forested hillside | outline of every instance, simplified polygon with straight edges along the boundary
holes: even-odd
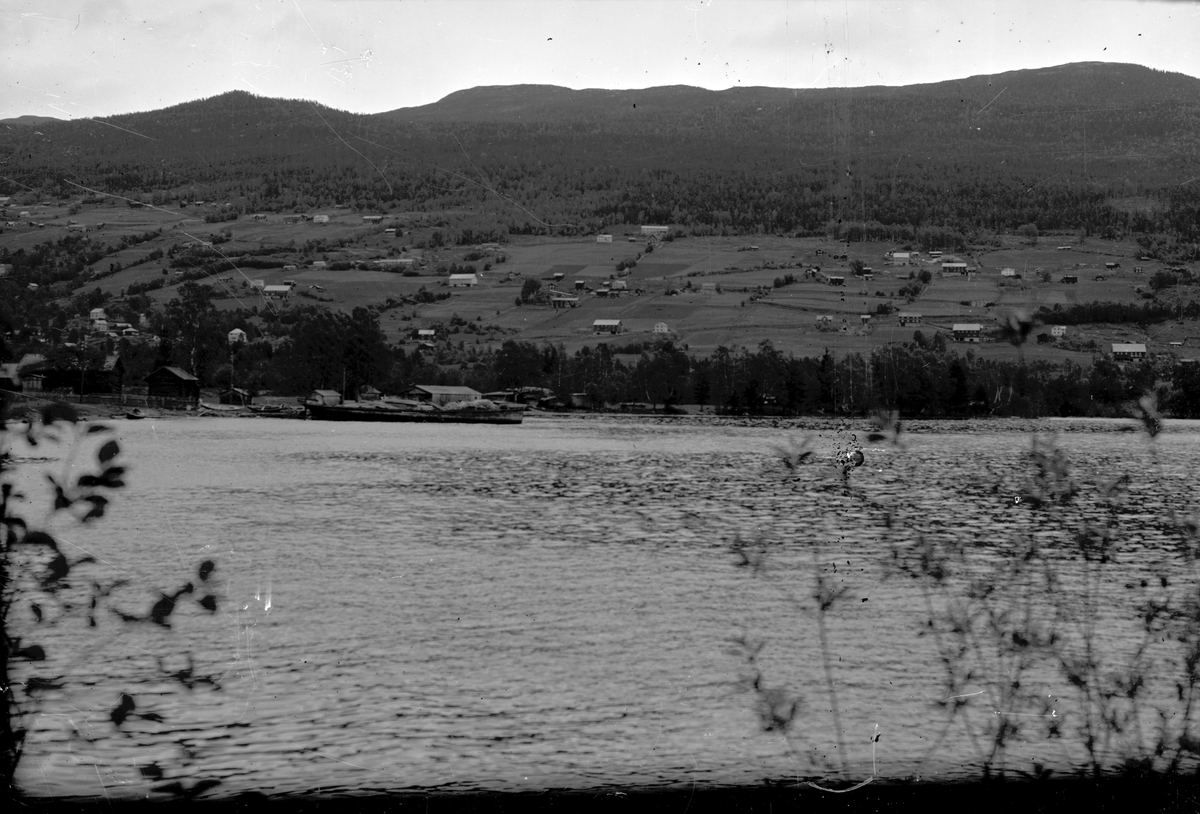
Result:
[[[332,110],[304,101],[267,99],[237,92],[161,110],[104,119],[0,128],[0,159],[7,163],[3,192],[77,196],[80,186],[163,201],[192,197],[244,198],[249,208],[282,211],[342,203],[360,209],[467,210],[511,233],[580,234],[622,223],[668,222],[698,233],[813,233],[842,225],[839,235],[854,240],[850,225],[903,236],[930,225],[972,234],[1012,230],[1030,222],[1042,230],[1081,230],[1100,235],[1144,234],[1153,251],[1182,260],[1197,256],[1200,173],[1200,80],[1136,66],[1086,63],[907,87],[812,90],[741,88],[717,92],[680,86],[633,91],[573,90],[544,86],[474,88],[427,106],[367,116]]]

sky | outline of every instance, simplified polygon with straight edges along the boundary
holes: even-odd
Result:
[[[372,113],[432,103],[457,90],[486,85],[549,84],[568,87],[625,89],[682,84],[717,90],[741,86],[818,88],[916,84],[1084,61],[1132,63],[1200,77],[1200,2],[1149,2],[1142,0],[919,0],[896,2],[865,0],[287,0],[0,0],[0,119],[25,114],[71,119],[152,110],[240,89],[265,96],[311,100],[346,111]]]

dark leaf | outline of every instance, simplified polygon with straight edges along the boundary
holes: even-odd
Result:
[[[118,442],[114,440],[110,440],[103,445],[97,453],[97,457],[100,462],[106,463],[116,457],[120,452],[120,446]]]
[[[198,571],[198,576],[201,581],[206,581],[215,569],[215,563],[211,560],[205,560],[200,565]]]
[[[83,499],[92,504],[92,508],[87,512],[83,518],[84,521],[103,516],[108,499],[99,495],[89,495]]]
[[[101,424],[93,424],[88,426],[87,433],[90,434],[95,434],[105,432],[110,430],[109,426]]]
[[[210,778],[198,781],[191,788],[187,793],[187,797],[195,797],[210,789],[220,786],[222,781]]]
[[[122,693],[119,704],[110,712],[110,717],[116,726],[120,727],[128,717],[131,712],[136,708],[136,704],[131,696],[126,693]]]
[[[208,594],[197,601],[200,605],[211,613],[215,613],[217,609],[217,601],[214,595]]]
[[[78,480],[78,486],[82,488],[94,488],[104,484],[100,477],[93,475],[83,475]]]
[[[44,586],[49,587],[69,574],[70,566],[65,556],[60,551],[50,562],[47,567],[47,572],[42,581]]]
[[[155,763],[147,765],[139,768],[141,774],[148,779],[153,780],[161,780],[163,777],[163,769]]]
[[[51,535],[41,531],[33,531],[26,534],[23,540],[24,543],[30,545],[41,545],[46,546],[56,551],[58,550],[57,543]]]
[[[145,720],[161,723],[164,721],[163,717],[157,713],[143,713],[140,717]]]
[[[61,420],[73,423],[78,422],[78,415],[74,408],[67,404],[53,403],[43,408],[41,412],[41,419],[43,424],[49,425]]]
[[[36,621],[40,622],[43,618],[43,614],[42,610],[39,605],[35,603],[31,603],[31,610],[35,617]]]
[[[56,510],[71,508],[72,502],[65,494],[61,487],[55,486],[55,494],[56,492],[54,508]]]
[[[38,645],[32,645],[16,651],[15,655],[20,658],[24,658],[33,661],[44,661],[46,657],[44,649]]]
[[[152,791],[160,793],[170,794],[178,796],[182,796],[186,794],[186,790],[182,783],[178,781],[173,782],[154,787]]]

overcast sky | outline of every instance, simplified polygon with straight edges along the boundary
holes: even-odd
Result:
[[[475,86],[532,83],[581,88],[636,88],[682,84],[718,89],[740,86],[807,88],[912,84],[1081,61],[1125,62],[1200,76],[1200,3],[1121,0],[929,0],[922,2],[751,0],[231,0],[0,0],[0,54],[5,92],[0,97],[0,118],[25,114],[74,118],[150,110],[239,89],[269,96],[313,100],[335,108],[366,113],[431,103],[454,91]]]

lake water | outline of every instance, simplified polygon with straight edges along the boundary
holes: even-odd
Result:
[[[884,576],[891,546],[924,533],[931,539],[970,539],[986,549],[1020,529],[1054,536],[1016,496],[1028,475],[1031,437],[1020,432],[911,434],[901,448],[870,444],[846,494],[826,462],[786,471],[773,450],[803,436],[799,429],[625,420],[531,419],[518,427],[390,425],[251,419],[180,419],[114,422],[131,473],[106,518],[90,527],[60,524],[54,530],[75,551],[102,557],[101,572],[131,579],[111,603],[126,613],[145,613],[160,592],[193,580],[200,560],[215,559],[220,610],[211,616],[186,597],[171,629],[123,624],[102,613],[94,630],[75,620],[41,636],[52,657],[36,673],[69,676],[62,689],[42,693],[18,781],[32,795],[144,796],[153,784],[140,768],[152,763],[168,778],[220,779],[219,794],[255,789],[269,794],[417,789],[512,789],[757,783],[812,775],[839,780],[977,777],[982,760],[961,722],[946,728],[944,672],[932,639],[917,634],[928,615],[915,581]],[[1146,576],[1154,560],[1171,557],[1161,519],[1169,508],[1193,512],[1200,433],[1160,435],[1157,463],[1139,433],[1067,433],[1058,438],[1086,492],[1121,471],[1131,473],[1127,549],[1099,626],[1114,652],[1138,640],[1120,583]],[[764,732],[745,682],[747,660],[731,643],[738,636],[766,642],[759,659],[767,684],[791,688],[803,701],[792,749],[777,732]],[[786,593],[810,598],[816,573],[847,592],[828,615],[830,663],[842,732],[840,746],[814,614],[789,606]],[[1083,760],[1078,744],[1024,735],[1014,740],[1010,768],[1029,768],[1035,760],[1065,771]],[[771,580],[737,567],[728,546],[737,538],[776,542]],[[123,690],[165,722],[132,718],[118,731],[109,718]],[[164,674],[184,669],[190,652],[196,672],[220,680],[188,690]],[[826,430],[814,437],[819,456],[828,456],[849,434]],[[980,723],[993,714],[983,683],[970,711]],[[1071,715],[1073,699],[1054,696],[1055,714]],[[1171,676],[1170,650],[1164,648],[1156,675]],[[1171,683],[1151,690],[1165,706],[1175,692]],[[65,463],[30,461],[24,471]]]

